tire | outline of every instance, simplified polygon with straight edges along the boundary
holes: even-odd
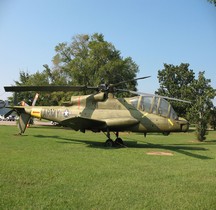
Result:
[[[105,146],[111,148],[109,147],[113,147],[114,143],[111,139],[109,139],[105,142]]]

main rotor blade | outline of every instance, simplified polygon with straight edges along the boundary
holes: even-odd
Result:
[[[98,88],[97,87],[79,86],[67,86],[63,85],[55,86],[46,86],[42,85],[44,86],[5,86],[4,88],[6,92],[23,92],[28,91],[49,92],[53,92],[62,91],[66,92],[71,91],[75,91],[92,90],[98,90]]]
[[[170,97],[158,95],[156,94],[151,94],[147,93],[139,92],[128,90],[122,89],[118,89],[118,91],[127,92],[137,95],[146,96],[155,96],[157,97],[166,99],[171,100],[182,102],[186,103],[190,103],[192,102],[180,99]]]
[[[112,84],[109,86],[114,87],[115,87],[119,85],[131,82],[139,80],[144,79],[151,77],[152,76],[144,76],[146,77],[142,77],[129,80],[122,81],[118,83]]]

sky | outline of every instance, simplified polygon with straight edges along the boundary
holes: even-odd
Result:
[[[19,81],[19,73],[22,71],[32,74],[38,71],[40,72],[44,70],[43,65],[47,64],[52,68],[52,59],[55,54],[55,46],[62,42],[71,42],[73,36],[80,34],[88,34],[99,33],[103,34],[105,40],[112,43],[119,52],[120,50],[122,58],[131,57],[135,63],[139,66],[139,72],[136,77],[147,76],[151,76],[149,79],[138,81],[138,90],[143,92],[154,93],[159,87],[157,76],[158,70],[162,70],[164,63],[168,64],[179,65],[182,63],[189,63],[197,78],[198,72],[205,71],[205,77],[211,80],[211,86],[216,90],[216,7],[205,0],[133,0],[58,0],[0,0],[0,99],[6,100],[12,93],[5,93],[3,86],[10,85],[15,85],[14,81]]]

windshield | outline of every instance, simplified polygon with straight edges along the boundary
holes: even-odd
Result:
[[[151,113],[160,115],[165,117],[169,117],[173,119],[177,119],[178,118],[177,115],[172,107],[169,102],[162,98],[155,96],[140,96],[141,98],[138,108],[143,111]]]
[[[131,99],[130,98],[130,102],[133,107],[137,108],[138,105],[138,101],[139,97],[135,97]]]
[[[158,110],[158,114],[162,115],[160,116],[166,116],[164,117],[168,116],[169,110],[169,103],[165,100],[161,98],[160,101],[159,109]]]
[[[175,119],[175,120],[179,118],[178,117],[176,113],[172,107],[170,109],[170,118]]]
[[[142,111],[150,112],[151,110],[151,109],[153,98],[152,96],[141,96],[141,99],[139,107]]]

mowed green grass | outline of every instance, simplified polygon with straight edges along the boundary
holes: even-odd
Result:
[[[196,142],[194,133],[174,134],[167,136],[156,134],[150,134],[145,138],[139,134],[125,133],[121,135],[128,147],[108,149],[104,147],[105,136],[101,133],[88,132],[85,134],[56,127],[34,127],[28,128],[23,136],[15,135],[18,131],[16,126],[0,126],[0,209],[155,209],[216,209],[216,132],[211,131],[207,137],[207,141],[203,143]],[[148,155],[147,152],[167,152],[173,156]]]

